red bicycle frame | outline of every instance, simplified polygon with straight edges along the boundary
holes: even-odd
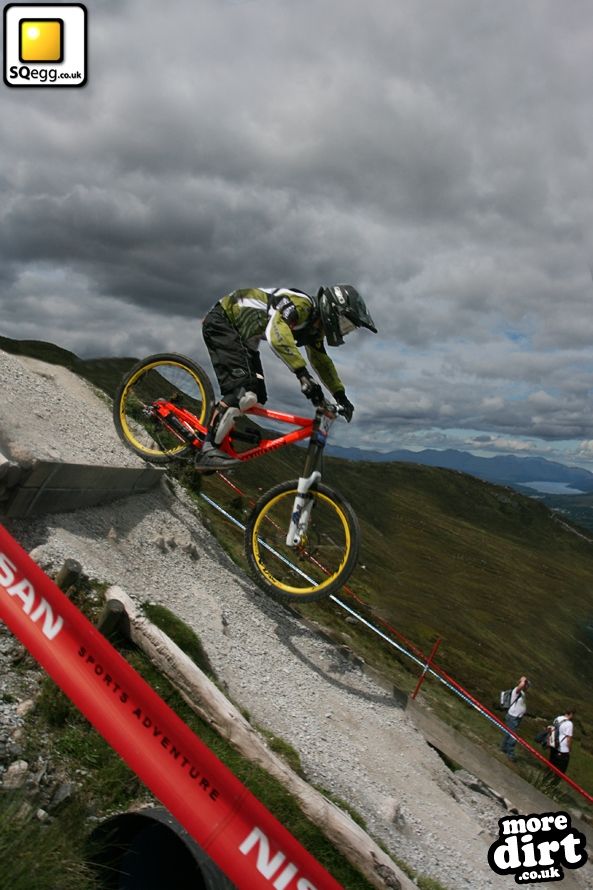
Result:
[[[317,417],[309,418],[268,409],[256,405],[248,411],[246,415],[254,415],[298,427],[291,432],[273,439],[264,439],[256,446],[241,453],[235,451],[232,442],[233,432],[226,436],[221,446],[222,450],[241,460],[248,460],[258,457],[282,447],[312,437],[316,424]]]
[[[232,443],[233,435],[239,436],[231,431],[218,447],[230,455],[242,461],[253,459],[290,444],[306,439],[311,439],[316,445],[323,446],[327,433],[323,433],[319,430],[321,417],[328,414],[328,407],[317,408],[314,418],[309,418],[268,409],[257,405],[247,411],[244,415],[254,415],[298,427],[289,433],[272,439],[264,439],[254,447],[241,452],[235,450]],[[201,448],[207,429],[191,412],[184,408],[179,407],[170,401],[158,400],[153,406],[166,427],[173,433],[197,448]]]

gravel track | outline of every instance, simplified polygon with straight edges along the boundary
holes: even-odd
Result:
[[[191,503],[175,483],[167,483],[162,490],[89,510],[6,523],[9,530],[45,569],[58,569],[67,557],[78,559],[87,575],[122,586],[133,598],[164,604],[197,631],[219,676],[234,701],[249,711],[252,721],[290,742],[299,752],[308,779],[347,801],[366,819],[369,832],[399,858],[452,890],[517,887],[513,878],[494,875],[487,863],[487,849],[498,834],[498,821],[506,812],[498,801],[472,790],[445,765],[390,696],[339,650],[298,621],[290,611],[267,598],[240,573],[205,528]],[[144,465],[119,442],[111,422],[109,404],[87,384],[63,368],[0,353],[0,379],[8,396],[0,407],[0,443],[12,458],[31,456],[77,462],[130,466]],[[588,866],[572,873],[565,887],[593,887]]]

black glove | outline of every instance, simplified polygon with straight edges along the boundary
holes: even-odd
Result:
[[[298,376],[302,393],[316,406],[321,405],[324,400],[323,391],[321,387],[310,375],[306,368],[304,368],[298,372]]]
[[[349,422],[351,421],[354,411],[354,407],[347,397],[344,390],[340,390],[334,393],[334,397],[341,409],[340,414]]]

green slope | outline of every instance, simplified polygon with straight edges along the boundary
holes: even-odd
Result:
[[[593,665],[584,657],[580,639],[593,614],[593,545],[558,524],[554,516],[538,502],[460,473],[418,466],[358,464],[340,467],[341,489],[348,492],[366,531],[362,560],[368,569],[358,574],[356,583],[379,613],[396,622],[419,645],[427,650],[438,634],[444,638],[440,661],[446,660],[450,672],[467,679],[480,697],[489,702],[498,688],[508,686],[518,673],[530,673],[542,705],[554,708],[552,699],[583,698],[583,688],[593,681]],[[554,676],[550,677],[550,659],[554,664]]]

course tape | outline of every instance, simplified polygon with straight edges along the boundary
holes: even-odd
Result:
[[[340,890],[341,886],[307,851],[162,700],[0,525],[0,617],[74,704],[240,890]]]

